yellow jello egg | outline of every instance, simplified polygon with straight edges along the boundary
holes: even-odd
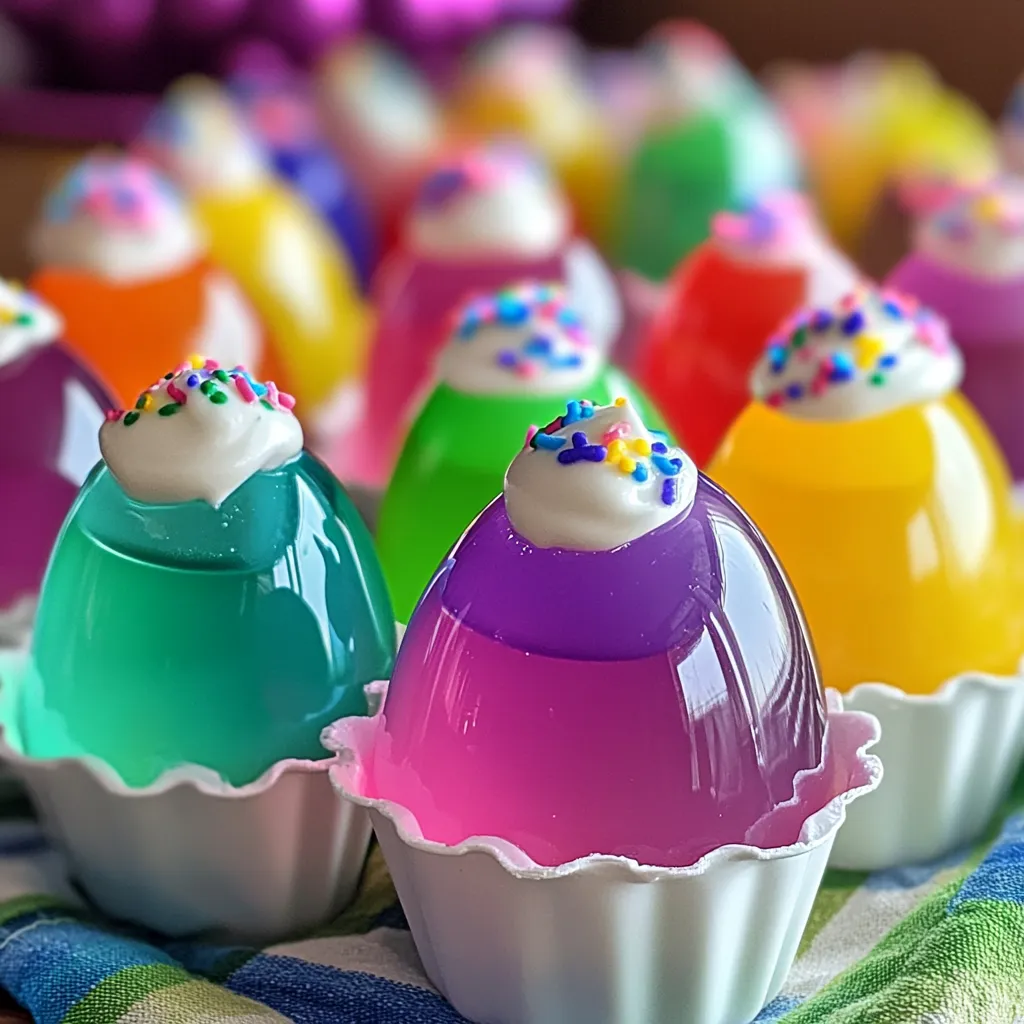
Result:
[[[929,694],[964,672],[1014,673],[1024,652],[1024,577],[1020,535],[1011,501],[1011,480],[1001,452],[970,403],[956,390],[962,374],[962,358],[937,316],[906,297],[863,287],[830,309],[804,310],[771,339],[752,379],[753,400],[735,422],[709,468],[709,474],[736,498],[766,535],[788,573],[806,615],[826,685],[845,691],[863,682],[883,682],[912,694]]]

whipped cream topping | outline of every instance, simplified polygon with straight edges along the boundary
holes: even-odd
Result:
[[[914,300],[894,292],[862,286],[831,307],[802,310],[785,325],[780,334],[772,338],[751,377],[753,397],[794,417],[824,421],[860,420],[942,396],[957,387],[964,371],[961,355],[949,337],[944,321]]]
[[[0,279],[0,367],[10,364],[32,349],[51,343],[59,337],[63,329],[63,321],[57,313],[33,294],[23,290],[13,283]]]
[[[46,200],[42,216],[30,234],[30,248],[35,265],[87,272],[114,282],[127,283],[150,280],[178,273],[203,256],[204,248],[199,232],[180,196],[164,178],[143,161],[127,156],[100,153],[87,157],[69,171]]]
[[[248,128],[242,115],[222,88],[211,80],[196,76],[190,76],[178,82],[167,91],[160,106],[149,121],[136,147],[141,153],[158,164],[179,185],[190,194],[246,192],[265,181],[269,175],[265,157],[259,144]]]
[[[568,204],[551,177],[534,157],[518,146],[506,143],[494,143],[467,150],[434,170],[423,183],[406,229],[409,246],[417,253],[428,258],[457,260],[498,256],[517,259],[546,258],[567,240],[572,226]]]
[[[807,274],[806,302],[813,305],[830,305],[851,291],[861,277],[854,265],[832,245],[819,224],[806,198],[795,192],[781,191],[767,195],[741,212],[721,212],[712,219],[712,243],[733,261],[754,266],[797,269]]]
[[[534,434],[507,471],[504,489],[506,510],[514,528],[535,547],[593,551],[612,550],[649,533],[691,507],[699,478],[695,465],[682,450],[669,446],[664,435],[647,429],[633,405],[620,397],[612,406],[596,407],[585,401],[570,402],[564,415]]]
[[[276,468],[298,455],[303,445],[303,431],[292,411],[295,399],[277,389],[273,382],[259,383],[241,367],[225,371],[215,361],[196,356],[141,393],[132,410],[110,412],[100,431],[100,448],[104,461],[125,492],[140,503],[165,504],[202,500],[216,507],[255,473]]]
[[[443,134],[442,117],[426,84],[399,54],[383,44],[364,38],[336,49],[323,64],[321,80],[326,102],[334,117],[372,149],[405,161],[417,161],[428,157],[435,149]]]
[[[602,364],[601,356],[577,313],[567,305],[565,289],[555,284],[526,283],[469,301],[457,314],[453,334],[438,359],[438,379],[456,390],[472,394],[563,394],[581,390],[593,380]]]
[[[978,185],[957,190],[936,210],[923,218],[916,227],[915,242],[919,252],[933,261],[973,276],[994,279],[1024,276],[1024,181],[1005,175]]]

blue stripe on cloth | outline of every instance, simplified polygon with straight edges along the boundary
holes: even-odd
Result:
[[[803,1000],[794,997],[784,996],[779,996],[766,1006],[752,1024],[775,1024],[787,1014],[800,1006]]]
[[[219,982],[231,971],[255,955],[258,951],[250,947],[240,946],[219,946],[196,942],[181,941],[166,943],[163,948],[190,973]]]
[[[901,890],[915,888],[926,883],[940,872],[961,864],[970,851],[970,847],[958,849],[935,860],[921,864],[898,867],[870,874],[863,884],[863,889],[870,891]]]
[[[998,839],[982,862],[965,880],[948,904],[948,911],[953,913],[964,901],[988,899],[1024,904],[1024,816],[1016,815],[1007,819]]]
[[[296,958],[261,954],[233,974],[224,984],[228,989],[270,1007],[297,1024],[456,1024],[468,1024],[440,995],[428,990],[359,972],[348,972],[327,966],[311,964]]]
[[[175,964],[170,957],[147,944],[108,933],[86,923],[63,916],[59,911],[47,910],[19,916],[0,926],[0,984],[11,993],[18,1002],[30,1010],[37,1024],[59,1024],[72,1007],[100,983],[127,967],[155,964]]]

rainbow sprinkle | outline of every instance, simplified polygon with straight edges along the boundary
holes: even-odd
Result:
[[[523,378],[532,378],[543,372],[554,372],[578,369],[584,364],[586,356],[593,348],[592,341],[578,314],[568,305],[565,289],[557,284],[524,283],[508,287],[492,294],[475,298],[460,310],[455,319],[454,336],[460,342],[471,342],[482,328],[494,326],[520,331],[523,336],[518,345],[501,350],[495,358],[498,366]]]
[[[595,410],[593,404],[585,399],[568,402],[565,414],[528,436],[527,445],[535,450],[556,452],[559,465],[570,466],[582,462],[603,463],[641,484],[647,482],[655,474],[664,477],[660,493],[662,503],[667,506],[675,505],[679,495],[677,476],[681,474],[684,464],[682,458],[672,456],[667,444],[660,440],[650,441],[646,436],[633,436],[633,425],[625,419],[614,423],[601,435],[600,443],[591,443],[582,430],[573,431],[569,439],[556,435],[557,431],[592,418]],[[614,405],[621,407],[627,403],[625,398],[617,398]]]
[[[1008,237],[1024,235],[1024,187],[1008,178],[996,178],[981,184],[968,186],[959,190],[932,220],[932,226],[949,241],[959,244],[974,242],[982,230],[989,229]]]
[[[953,349],[945,324],[938,316],[915,300],[888,289],[876,290],[862,286],[839,301],[836,311],[825,309],[803,310],[787,321],[782,330],[767,343],[764,358],[771,376],[783,376],[794,360],[812,363],[814,371],[807,385],[795,382],[769,390],[761,397],[769,406],[777,408],[785,404],[823,395],[832,387],[842,386],[861,378],[873,387],[885,387],[891,374],[901,363],[901,353],[876,332],[895,321],[905,323],[910,329],[899,341],[899,348],[918,343],[940,358],[950,355]],[[810,340],[825,333],[842,346],[830,351],[816,351]]]
[[[269,411],[291,412],[296,402],[291,395],[280,391],[272,381],[264,383],[256,380],[244,367],[238,366],[226,371],[214,360],[195,354],[140,394],[132,410],[110,410],[105,414],[108,422],[121,422],[128,428],[140,419],[141,415],[154,412],[163,417],[173,416],[189,402],[190,393],[204,397],[214,405],[223,405],[229,400],[225,387],[233,387],[246,404],[258,403]],[[170,401],[157,404],[162,392]]]
[[[806,199],[797,193],[781,192],[758,199],[740,212],[723,211],[715,215],[712,220],[712,236],[717,242],[753,249],[769,248],[789,241],[795,236],[807,231],[811,223],[811,213]]]
[[[496,188],[509,180],[525,173],[539,175],[543,173],[542,167],[528,151],[519,145],[506,142],[496,142],[489,145],[468,150],[436,168],[422,181],[415,205],[422,210],[440,210],[467,193],[476,193]]]
[[[102,154],[89,157],[79,163],[63,180],[47,201],[45,211],[47,219],[57,222],[67,222],[82,214],[111,227],[148,228],[157,224],[162,208],[181,203],[170,183],[142,161],[131,157]]]

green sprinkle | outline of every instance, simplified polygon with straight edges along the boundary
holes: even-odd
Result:
[[[143,410],[146,405],[146,400],[147,396],[143,393],[137,400],[135,404],[135,410]]]
[[[129,411],[124,416],[123,420],[125,427],[130,426],[138,420],[141,415],[135,411]]]
[[[271,411],[274,411],[274,407],[265,399],[261,399],[260,404],[265,408]]]
[[[213,375],[216,379],[222,383],[229,383],[230,378],[227,372],[221,369],[217,369],[219,370],[214,371]]]
[[[211,379],[207,379],[200,385],[200,389],[203,394],[207,395],[216,390],[216,383]]]
[[[209,396],[211,401],[215,404],[222,404],[226,403],[228,399],[226,394],[223,391],[217,390]]]
[[[15,323],[22,326],[29,326],[34,323],[34,319],[31,314],[26,313],[22,313],[15,317]]]
[[[164,416],[170,416],[175,414],[180,407],[178,403],[171,402],[161,407],[158,411],[159,415]]]
[[[876,386],[881,386],[885,384],[886,380],[884,375],[876,372],[870,375],[868,379],[870,384]]]
[[[795,348],[800,348],[806,343],[808,336],[808,329],[806,325],[802,325],[796,329],[791,338],[791,345]]]

